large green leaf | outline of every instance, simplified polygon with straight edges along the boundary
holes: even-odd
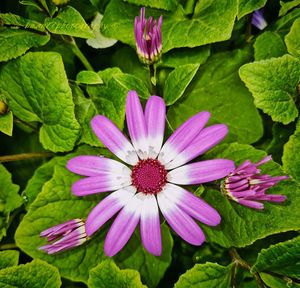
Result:
[[[177,127],[187,119],[198,112],[206,110],[211,113],[211,118],[210,123],[224,123],[228,125],[229,129],[229,134],[226,138],[230,141],[238,140],[239,142],[250,143],[257,141],[263,135],[261,120],[257,110],[254,105],[250,94],[239,78],[237,71],[241,65],[249,61],[250,56],[248,51],[238,50],[232,52],[220,53],[213,56],[201,67],[194,79],[186,91],[185,95],[174,105],[169,110],[168,117],[173,128]]]
[[[204,264],[196,264],[193,268],[189,270],[185,273],[181,275],[178,281],[173,288],[191,288],[189,287],[206,288],[208,287],[213,288],[226,288],[230,287],[231,277],[231,272],[233,264],[226,266],[222,266],[216,263],[208,262]]]
[[[0,252],[0,270],[5,268],[18,265],[19,259],[19,251],[13,250],[6,250]]]
[[[265,209],[259,211],[241,205],[233,201],[227,199],[220,191],[212,190],[205,192],[205,200],[218,210],[222,218],[221,224],[213,229],[204,227],[208,240],[219,244],[224,247],[243,247],[251,244],[257,240],[273,234],[300,229],[300,212],[299,208],[300,198],[300,188],[298,184],[290,180],[284,180],[268,190],[266,193],[286,195],[287,199],[284,203],[278,203],[264,202]],[[249,159],[255,162],[263,158],[266,154],[262,150],[257,150],[249,145],[233,143],[229,145],[225,144],[217,147],[207,155],[207,158],[223,158],[235,160],[236,165],[241,164],[244,160]],[[272,161],[260,167],[263,174],[276,175],[284,175],[279,165]]]
[[[139,273],[137,271],[129,269],[121,270],[116,266],[112,260],[105,260],[98,265],[89,272],[90,276],[88,282],[88,288],[104,288],[111,287],[146,288],[141,282]]]
[[[238,0],[239,4],[238,5],[238,19],[239,19],[248,14],[258,9],[264,7],[267,1],[268,0]]]
[[[291,277],[300,279],[300,263],[299,259],[300,255],[300,238],[299,236],[294,239],[279,243],[275,245],[271,245],[268,249],[264,249],[260,252],[256,261],[252,269],[253,272],[261,272],[265,271],[274,272],[278,274],[285,275]]]
[[[52,33],[56,34],[60,34],[83,38],[95,38],[94,34],[86,23],[84,19],[78,11],[74,8],[70,6],[61,9],[57,16],[54,18],[46,18],[45,23],[45,27]]]
[[[0,239],[1,241],[2,237],[6,235],[6,229],[8,225],[9,216],[11,212],[22,205],[22,199],[19,195],[18,193],[19,189],[18,185],[13,184],[11,175],[1,163],[0,166],[0,184],[1,182],[0,189]]]
[[[72,95],[65,72],[61,57],[58,53],[50,52],[36,52],[34,53],[29,53],[18,59],[10,62],[0,70],[0,91],[7,100],[10,108],[17,117],[24,121],[28,122],[37,121],[43,124],[40,130],[40,141],[45,148],[55,152],[59,152],[72,150],[77,139],[79,131],[79,126],[75,118],[74,111],[74,104],[72,99]]]
[[[289,55],[285,55],[281,57],[269,59],[247,64],[240,68],[240,76],[254,97],[256,106],[272,117],[273,120],[287,124],[293,121],[298,115],[298,111],[295,104],[295,101],[297,94],[296,88],[300,80],[300,61]]]
[[[125,0],[126,2],[141,6],[151,7],[154,8],[168,10],[174,10],[178,4],[178,0],[154,0],[150,1],[146,0]]]
[[[7,268],[0,270],[0,287],[11,288],[17,287],[28,288],[57,288],[61,287],[61,281],[59,273],[57,269],[43,261],[37,259],[29,263],[17,266]]]
[[[45,34],[41,34],[29,31],[29,30],[14,29],[5,27],[0,27],[0,61],[7,61],[18,57],[24,54],[28,50],[33,47],[36,47],[44,45],[50,40],[50,36]]]
[[[300,58],[300,18],[296,20],[295,21],[292,26],[289,33],[287,34],[285,38],[285,42],[287,46],[288,52],[294,56]]]

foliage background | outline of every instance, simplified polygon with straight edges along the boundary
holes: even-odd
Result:
[[[2,0],[0,4],[0,143],[1,147],[0,170],[0,287],[186,287],[296,287],[300,287],[300,188],[300,125],[298,120],[300,85],[300,1],[234,0],[155,0],[151,1],[137,0]],[[163,256],[153,257],[142,248],[137,231],[123,250],[111,260],[103,254],[103,241],[110,222],[89,242],[79,248],[50,256],[36,249],[45,242],[38,235],[42,230],[75,217],[85,217],[104,195],[79,198],[71,195],[70,186],[78,177],[65,169],[66,161],[75,155],[84,154],[109,155],[92,133],[89,123],[94,114],[103,114],[109,117],[124,131],[125,99],[128,90],[135,89],[143,100],[153,93],[154,87],[157,94],[163,96],[168,106],[168,134],[197,111],[208,110],[212,115],[210,123],[227,123],[230,132],[223,143],[208,153],[206,158],[223,157],[235,160],[238,165],[246,159],[257,161],[266,154],[272,154],[274,160],[263,166],[263,172],[273,175],[287,174],[292,178],[277,185],[269,192],[287,195],[288,200],[282,204],[265,204],[264,211],[255,211],[231,202],[220,193],[217,185],[199,186],[194,192],[205,199],[222,214],[222,224],[215,228],[203,227],[207,236],[207,243],[200,247],[194,247],[183,242],[163,223]],[[145,15],[157,17],[163,14],[163,57],[156,67],[155,79],[149,77],[149,68],[139,63],[134,47],[133,22],[141,6],[147,6]],[[262,7],[269,25],[261,32],[251,25],[251,12]]]

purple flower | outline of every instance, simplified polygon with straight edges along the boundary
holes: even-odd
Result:
[[[257,168],[259,166],[271,160],[271,156],[267,156],[257,163],[252,163],[249,159],[244,162],[231,173],[226,177],[221,186],[221,190],[231,199],[237,202],[242,205],[252,208],[257,209],[263,209],[264,205],[258,201],[282,202],[286,200],[286,196],[283,195],[265,194],[266,190],[271,187],[277,184],[279,181],[284,180],[290,178],[287,176],[278,176],[262,175],[260,174],[261,170]]]
[[[226,125],[219,124],[204,128],[210,116],[209,112],[201,112],[190,118],[175,131],[162,147],[165,127],[166,107],[162,98],[157,96],[150,96],[144,112],[136,91],[129,91],[126,102],[126,120],[131,142],[126,138],[113,122],[104,116],[98,115],[92,119],[91,125],[94,132],[105,146],[121,160],[127,164],[103,157],[91,156],[79,156],[69,160],[67,167],[70,171],[86,177],[77,181],[72,185],[72,193],[78,196],[83,196],[110,191],[115,191],[101,201],[89,214],[86,221],[86,233],[90,237],[111,218],[118,213],[106,237],[104,247],[106,255],[112,256],[119,252],[130,238],[139,222],[142,242],[145,248],[154,255],[160,255],[162,251],[159,209],[173,230],[186,241],[194,245],[201,245],[205,239],[204,234],[193,218],[207,225],[214,226],[219,224],[221,219],[217,211],[205,202],[186,190],[176,185],[190,185],[208,182],[224,177],[234,170],[234,165],[233,161],[225,159],[208,160],[185,165],[189,161],[204,153],[222,140],[228,132]],[[127,165],[133,166],[131,170]]]
[[[80,245],[86,242],[87,238],[84,221],[80,219],[73,219],[66,222],[52,227],[40,233],[40,237],[46,237],[49,243],[43,246],[39,247],[40,250],[43,250],[49,254],[57,253],[57,252],[69,249]]]
[[[157,23],[151,16],[147,21],[145,18],[145,8],[143,7],[140,11],[140,17],[135,17],[134,30],[136,43],[137,53],[141,62],[147,64],[151,64],[157,61],[161,55],[162,47],[162,36],[161,32],[162,20],[162,16],[160,16]]]
[[[253,11],[255,12],[253,13],[251,22],[252,24],[253,25],[260,30],[263,30],[268,25],[265,19],[264,20],[263,11],[261,8],[260,10]]]

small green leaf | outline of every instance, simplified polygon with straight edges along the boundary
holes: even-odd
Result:
[[[293,1],[289,1],[285,3],[286,2],[280,1],[281,7],[279,13],[279,17],[281,17],[285,15],[292,9],[300,5],[300,0],[291,0]]]
[[[196,64],[186,64],[188,65],[183,65],[176,68],[169,74],[164,86],[164,97],[166,104],[167,105],[171,105],[175,103],[184,93],[186,89],[194,77],[200,65]]]
[[[252,272],[262,272],[267,271],[290,277],[300,279],[300,264],[299,260],[300,250],[300,238],[299,236],[293,239],[273,245],[266,249],[264,249],[260,252],[256,261],[252,268]]]
[[[281,278],[271,275],[267,273],[261,273],[259,274],[265,284],[269,286],[267,287],[274,288],[299,288],[300,286],[300,284],[294,283],[292,279],[290,279],[287,277],[286,276]]]
[[[239,19],[248,14],[265,6],[267,0],[251,0],[253,1],[245,0],[238,0],[239,4],[238,5],[238,19]]]
[[[126,2],[140,6],[144,6],[154,8],[168,10],[173,10],[177,7],[178,3],[178,0],[154,0],[150,1],[146,0],[125,0]]]
[[[210,287],[211,288],[226,288],[230,287],[231,277],[231,271],[234,264],[231,264],[227,266],[222,266],[216,263],[208,262],[204,264],[197,264],[191,269],[181,275],[178,281],[173,288],[187,288],[191,287],[204,288]]]
[[[10,288],[16,287],[29,288],[59,288],[61,285],[61,281],[60,276],[58,270],[54,267],[43,261],[39,260],[33,260],[32,262],[25,264],[11,267],[0,270],[0,286]]]
[[[28,50],[33,47],[36,47],[44,45],[50,40],[50,36],[45,34],[40,34],[26,30],[8,28],[6,27],[0,27],[0,43],[1,41],[0,50],[0,61],[7,61],[18,57],[24,54]]]
[[[5,134],[9,136],[12,136],[13,126],[13,114],[10,110],[9,112],[3,115],[0,115],[0,131]]]
[[[254,44],[255,60],[257,61],[271,58],[276,57],[274,58],[282,56],[287,53],[286,47],[284,42],[280,35],[277,32],[267,31],[258,36]]]
[[[91,71],[81,71],[77,74],[76,79],[76,80],[78,83],[85,84],[91,84],[89,85],[96,84],[102,84],[103,82],[101,78],[98,73]]]
[[[0,251],[0,270],[5,268],[13,266],[17,266],[19,261],[19,251],[13,250],[6,250],[4,251]]]
[[[105,260],[98,265],[89,272],[90,276],[88,282],[89,288],[104,288],[108,287],[141,288],[147,288],[142,283],[138,272],[134,270],[129,269],[121,270],[116,266],[112,260]]]
[[[289,32],[291,27],[295,20],[299,18],[300,16],[300,9],[297,8],[295,9],[286,15],[278,19],[275,24],[271,26],[272,31],[275,31],[282,36],[284,36]]]
[[[292,26],[289,33],[287,34],[285,38],[285,42],[287,46],[288,52],[292,55],[296,57],[300,58],[300,32],[299,34],[300,28],[300,18],[296,20],[295,21]]]
[[[52,33],[57,34],[61,34],[66,35],[83,38],[94,38],[94,34],[86,23],[84,19],[78,11],[74,8],[70,6],[61,9],[57,16],[54,18],[46,18],[44,24],[47,29]]]
[[[69,2],[71,0],[52,0],[52,2],[56,5],[63,5]]]
[[[0,71],[0,91],[8,101],[8,105],[16,117],[26,122],[31,122],[36,121],[43,124],[40,130],[40,141],[44,148],[56,152],[60,152],[72,150],[77,139],[79,131],[79,126],[75,118],[74,109],[74,104],[72,99],[72,95],[62,61],[61,57],[58,53],[50,52],[36,52],[34,53],[28,53],[24,56],[8,63]]]
[[[298,115],[298,111],[295,104],[295,99],[297,95],[296,88],[300,79],[300,61],[288,55],[284,55],[284,56],[247,64],[240,68],[240,76],[254,97],[256,106],[272,117],[273,121],[277,121],[286,124],[292,122]]]

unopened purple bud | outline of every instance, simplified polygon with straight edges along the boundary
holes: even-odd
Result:
[[[260,30],[263,30],[268,25],[263,15],[263,10],[261,9],[259,10],[257,10],[253,13],[251,22],[252,24],[253,25]]]
[[[136,43],[137,53],[139,58],[142,63],[147,64],[152,64],[158,61],[161,55],[162,49],[162,35],[161,31],[162,21],[162,16],[158,19],[158,23],[157,21],[151,17],[148,19],[145,18],[145,8],[143,7],[140,11],[140,16],[135,17],[134,30],[135,37]]]

